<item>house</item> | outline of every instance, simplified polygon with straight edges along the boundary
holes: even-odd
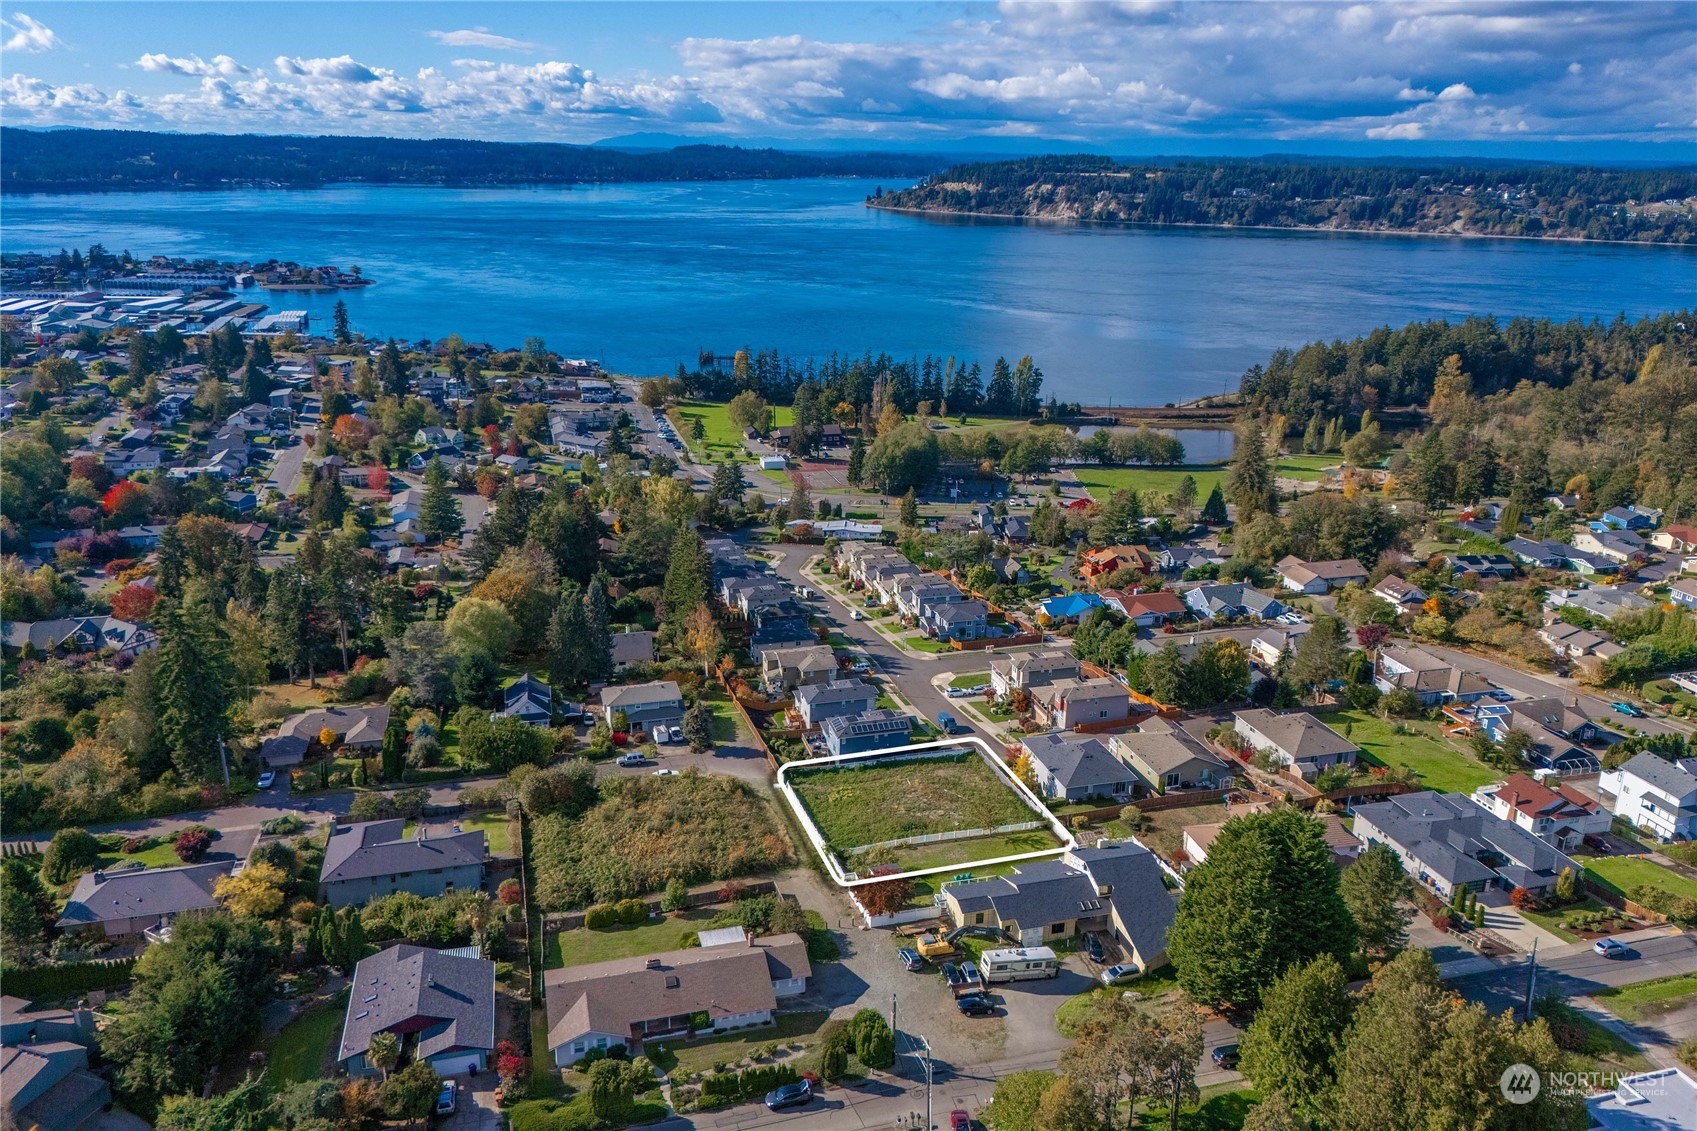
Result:
[[[65,932],[98,925],[108,939],[133,938],[166,924],[178,913],[214,908],[213,888],[217,880],[231,873],[235,862],[227,860],[171,868],[92,871],[81,875],[55,926]]]
[[[1354,830],[1369,846],[1384,843],[1399,854],[1408,873],[1440,896],[1448,897],[1457,887],[1477,891],[1493,887],[1509,890],[1523,888],[1536,893],[1552,890],[1562,870],[1571,868],[1576,877],[1582,870],[1577,863],[1521,826],[1498,818],[1463,794],[1426,791],[1392,797],[1382,802],[1356,805]]]
[[[1355,558],[1311,563],[1289,554],[1275,566],[1283,587],[1297,592],[1314,595],[1324,594],[1351,583],[1365,584],[1369,573]]]
[[[401,944],[366,957],[356,965],[336,1059],[351,1077],[368,1076],[378,1071],[367,1058],[373,1035],[385,1031],[399,1038],[403,1061],[423,1061],[443,1077],[485,1071],[496,1042],[496,964],[477,956],[476,947],[442,950]]]
[[[1535,634],[1559,656],[1576,658],[1592,654],[1600,647],[1613,643],[1608,636],[1557,620],[1545,625]]]
[[[1552,609],[1571,606],[1605,619],[1610,619],[1622,612],[1636,612],[1652,607],[1652,602],[1623,588],[1614,588],[1604,586],[1579,589],[1551,589],[1545,597],[1545,606]]]
[[[1601,515],[1599,521],[1608,528],[1631,530],[1647,530],[1657,526],[1664,512],[1658,509],[1644,507],[1636,505],[1610,508]]]
[[[1000,583],[1013,584],[1024,584],[1029,578],[1029,571],[1020,563],[1019,559],[1010,555],[1002,556],[993,555],[987,563],[990,569]]]
[[[1575,532],[1573,544],[1577,549],[1598,555],[1620,563],[1639,562],[1648,558],[1647,545],[1642,537],[1628,530],[1607,529],[1600,531],[1581,529]]]
[[[1145,573],[1155,572],[1158,567],[1155,559],[1146,547],[1135,545],[1114,545],[1085,551],[1079,557],[1078,570],[1081,577],[1092,583],[1094,588],[1099,580],[1122,569],[1130,568]]]
[[[1387,644],[1380,649],[1374,668],[1374,685],[1384,694],[1400,689],[1414,692],[1422,706],[1428,707],[1447,702],[1474,702],[1490,693],[1492,686],[1482,678],[1455,666],[1437,656],[1418,647]]]
[[[1682,578],[1671,583],[1669,590],[1670,601],[1692,609],[1697,609],[1697,580],[1687,579]]]
[[[1132,716],[1132,700],[1126,688],[1113,678],[1099,677],[1095,678],[1063,678],[1054,680],[1033,695],[1039,714],[1045,717],[1049,726],[1060,729],[1069,729],[1081,725],[1124,720]]]
[[[782,455],[765,455],[760,458],[760,469],[770,471],[783,471],[787,465],[786,457]]]
[[[451,890],[477,889],[482,887],[487,849],[484,832],[475,830],[432,839],[422,823],[413,837],[404,836],[406,820],[397,819],[334,825],[327,840],[319,884],[319,899],[336,908],[362,905],[370,899],[405,890],[424,897],[439,896]]]
[[[52,1007],[34,1010],[30,1001],[11,995],[0,996],[0,1044],[11,1046],[41,1041],[67,1041],[85,1045],[93,1043],[96,1031],[95,1020],[91,1011],[85,1008],[68,1008]]]
[[[995,660],[990,663],[991,686],[997,698],[1004,698],[1017,689],[1035,691],[1052,683],[1057,679],[1078,677],[1082,671],[1079,662],[1069,651],[1039,651],[1011,656],[1004,660]]]
[[[761,659],[763,680],[769,692],[787,692],[797,687],[829,682],[840,669],[834,651],[829,645],[818,644],[791,648],[773,649],[764,652]]]
[[[1577,509],[1581,504],[1581,497],[1577,495],[1554,494],[1545,496],[1544,502],[1555,510],[1564,511]]]
[[[1234,729],[1257,750],[1270,753],[1277,762],[1297,773],[1306,780],[1312,780],[1318,773],[1337,765],[1354,765],[1359,752],[1355,745],[1305,712],[1280,714],[1264,708],[1234,712]]]
[[[1474,791],[1471,799],[1497,818],[1515,824],[1564,853],[1581,848],[1585,836],[1609,832],[1612,815],[1596,801],[1567,786],[1549,787],[1522,773],[1517,773],[1502,782],[1483,785]]]
[[[1140,723],[1134,731],[1114,735],[1109,740],[1110,750],[1134,771],[1144,789],[1152,795],[1187,789],[1211,789],[1229,785],[1233,775],[1229,766],[1184,730],[1156,716]]]
[[[1026,736],[1020,745],[1028,755],[1038,783],[1037,792],[1042,796],[1064,801],[1082,801],[1096,797],[1124,800],[1129,798],[1135,779],[1126,766],[1116,758],[1106,743],[1096,737],[1058,733]]]
[[[1211,620],[1229,620],[1251,617],[1267,620],[1275,619],[1286,611],[1286,607],[1274,597],[1241,583],[1224,584],[1203,584],[1184,593],[1185,603],[1201,618]]]
[[[1095,593],[1076,592],[1047,598],[1038,604],[1039,614],[1046,619],[1048,623],[1063,623],[1076,622],[1095,609],[1104,607],[1104,600]]]
[[[655,657],[654,644],[656,633],[652,631],[636,630],[627,625],[625,631],[613,634],[611,638],[611,657],[615,671],[621,671],[633,665],[653,663]]]
[[[504,705],[499,714],[503,716],[514,717],[532,725],[550,727],[553,721],[552,690],[548,683],[527,672],[503,690]]]
[[[1526,564],[1545,569],[1567,569],[1566,562],[1572,547],[1560,542],[1548,540],[1538,540],[1516,537],[1505,543],[1505,549],[1518,560]]]
[[[1669,553],[1697,553],[1697,526],[1685,524],[1672,524],[1667,527],[1650,535],[1649,541],[1658,548]]]
[[[989,635],[988,616],[988,605],[982,599],[938,604],[932,607],[926,625],[930,634],[940,641],[956,640],[967,641],[979,639]]]
[[[755,627],[749,641],[749,651],[756,661],[760,661],[767,650],[817,643],[820,637],[812,630],[807,613],[793,602],[787,600],[780,605],[761,609],[753,617]]]
[[[549,1048],[558,1067],[569,1066],[593,1050],[622,1046],[635,1054],[646,1041],[773,1023],[781,1000],[803,994],[812,972],[803,938],[793,933],[750,939],[741,928],[702,932],[700,947],[549,970],[544,976]]]
[[[1508,579],[1513,577],[1515,572],[1515,561],[1504,554],[1449,554],[1444,556],[1446,564],[1458,575],[1469,575],[1484,579]]]
[[[1249,650],[1251,657],[1269,669],[1275,667],[1283,656],[1292,652],[1311,628],[1311,624],[1304,624],[1264,629],[1250,641]]]
[[[911,735],[912,717],[902,712],[890,709],[876,709],[853,716],[836,716],[826,719],[820,726],[828,752],[834,756],[888,749],[908,744]]]
[[[1491,703],[1478,705],[1474,711],[1474,724],[1494,741],[1501,744],[1512,730],[1525,735],[1532,741],[1526,755],[1534,764],[1564,774],[1595,773],[1601,768],[1598,758],[1577,743],[1595,741],[1602,732],[1577,708],[1552,697],[1504,704]]]
[[[1029,516],[1010,514],[1002,522],[1002,533],[1004,540],[1010,543],[1028,543],[1031,539]]]
[[[1025,946],[1042,945],[1092,931],[1118,951],[1118,961],[1136,963],[1143,971],[1161,966],[1166,958],[1166,935],[1176,912],[1176,892],[1167,889],[1165,868],[1150,850],[1135,840],[1112,842],[1098,840],[1093,847],[1076,847],[1058,859],[1024,863],[1002,876],[946,883],[942,889],[944,909],[957,926],[997,926]]]
[[[1614,814],[1630,822],[1635,828],[1652,834],[1663,840],[1697,839],[1697,757],[1670,761],[1647,751],[1635,755],[1617,769],[1602,773],[1598,782],[1599,797]]]
[[[1168,590],[1125,593],[1110,588],[1099,593],[1107,606],[1116,610],[1139,628],[1148,628],[1182,619],[1187,613],[1186,605],[1176,594]]]
[[[1362,848],[1361,841],[1353,835],[1340,817],[1336,813],[1315,814],[1324,826],[1323,836],[1332,854],[1333,862],[1341,868],[1358,857]],[[1191,865],[1205,864],[1212,846],[1226,823],[1212,823],[1186,826],[1182,829],[1182,846]],[[1252,806],[1248,811],[1255,811],[1259,807]]]
[[[103,1109],[110,1106],[112,1099],[107,1081],[89,1070],[89,1048],[92,1038],[86,1042],[57,1038],[0,1046],[0,1115],[5,1126],[41,1131],[67,1131],[96,1126]]]
[[[681,726],[684,709],[681,691],[675,681],[653,681],[647,683],[606,687],[600,692],[605,724],[613,728],[615,715],[620,711],[624,712],[631,729],[635,731],[650,731],[657,725]]]
[[[857,679],[839,680],[799,687],[795,695],[795,704],[805,726],[811,728],[816,727],[829,718],[845,716],[857,716],[873,709],[878,697],[878,688]]]
[[[904,559],[900,561],[873,562],[865,572],[864,589],[876,595],[879,604],[888,605],[896,603],[902,586],[919,577],[923,572],[916,565]]]
[[[1428,595],[1418,587],[1395,575],[1386,575],[1371,591],[1373,595],[1385,600],[1400,611],[1409,608],[1418,608],[1428,599]]]
[[[933,575],[920,575],[907,580],[897,587],[896,599],[898,607],[905,616],[923,622],[934,605],[967,600],[965,594],[956,586]]]
[[[125,548],[132,551],[143,551],[157,548],[164,532],[169,528],[164,524],[126,525],[117,532]]]
[[[1588,1127],[1600,1131],[1697,1131],[1697,1080],[1686,1070],[1678,1066],[1617,1078],[1613,1092],[1587,1099]]]
[[[0,636],[6,650],[19,653],[27,646],[40,656],[62,653],[98,652],[111,648],[115,656],[135,656],[158,645],[158,635],[143,626],[110,616],[84,616],[32,622],[5,621]]]
[[[267,738],[261,744],[260,757],[267,765],[276,768],[299,764],[313,743],[320,741],[326,729],[346,748],[370,750],[380,748],[389,722],[389,708],[385,705],[374,707],[336,707],[317,709],[292,716],[283,722],[275,735]]]

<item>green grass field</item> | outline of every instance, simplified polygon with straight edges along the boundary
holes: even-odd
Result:
[[[956,761],[921,761],[812,772],[789,779],[829,845],[840,851],[861,845],[938,832],[994,828],[1001,825],[1035,819],[1035,813],[979,757],[973,756]]]
[[[1521,915],[1530,922],[1547,930],[1568,942],[1576,942],[1581,940],[1581,936],[1563,925],[1564,920],[1571,915],[1584,912],[1600,912],[1610,910],[1608,906],[1593,897],[1587,897],[1581,901],[1548,911],[1520,911]]]
[[[459,825],[462,832],[484,831],[490,851],[497,855],[509,855],[511,851],[511,822],[504,810],[493,810],[482,812],[462,814],[450,820]],[[404,830],[404,835],[409,838],[413,835],[414,823],[409,821]]]
[[[688,401],[682,403],[668,412],[681,437],[698,455],[715,460],[729,456],[741,460],[752,460],[744,446],[741,431],[729,421],[727,404]],[[792,409],[774,405],[774,427],[793,424]],[[691,421],[701,419],[705,433],[704,443],[698,445],[693,439]]]
[[[1316,716],[1339,733],[1344,733],[1363,750],[1367,760],[1377,765],[1390,766],[1402,765],[1412,769],[1426,786],[1436,791],[1470,793],[1478,786],[1501,778],[1501,773],[1486,767],[1455,743],[1443,737],[1437,725],[1419,720],[1407,720],[1402,724],[1416,734],[1394,734],[1392,723],[1364,712],[1344,709]]]
[[[950,645],[931,639],[921,634],[914,634],[902,638],[902,643],[914,651],[936,654],[951,651]]]
[[[1596,992],[1591,995],[1609,1011],[1626,1020],[1636,1023],[1646,1021],[1697,998],[1697,972],[1621,987],[1611,987]]]
[[[959,675],[950,682],[949,687],[954,688],[967,688],[982,685],[988,685],[990,681],[990,675],[987,671]]]
[[[1622,856],[1590,859],[1585,866],[1587,875],[1602,886],[1619,895],[1626,896],[1635,888],[1646,885],[1655,887],[1684,898],[1697,899],[1697,883],[1647,859]]]
[[[773,1025],[696,1041],[671,1041],[649,1046],[648,1054],[658,1070],[671,1074],[676,1079],[685,1079],[691,1074],[709,1072],[717,1064],[733,1065],[756,1054],[764,1046],[777,1043],[802,1045],[811,1048],[829,1016],[824,1010],[780,1014]],[[796,1058],[793,1054],[780,1062],[793,1064]]]
[[[892,850],[888,862],[905,871],[914,871],[972,863],[978,860],[1052,850],[1058,853],[1063,845],[1046,829],[1034,830],[905,847]],[[987,876],[1011,871],[1014,864],[972,869],[974,876]]]
[[[597,929],[580,928],[555,934],[547,939],[544,951],[544,966],[550,969],[647,955],[680,948],[685,934],[701,929],[716,914],[711,908],[669,913],[664,919],[637,926],[619,926]]]
[[[345,991],[335,1001],[316,1012],[297,1019],[284,1026],[271,1043],[266,1073],[273,1085],[278,1087],[323,1078],[331,1067],[328,1062],[339,1039],[343,1023],[347,996]]]
[[[1204,502],[1215,485],[1224,481],[1224,464],[1202,464],[1163,468],[1131,467],[1082,467],[1074,469],[1077,480],[1099,499],[1114,491],[1128,489],[1165,495],[1171,494],[1186,475],[1194,477],[1197,484],[1197,506]],[[1334,455],[1285,455],[1275,464],[1278,477],[1316,483],[1324,478],[1324,470],[1338,465],[1339,459]]]

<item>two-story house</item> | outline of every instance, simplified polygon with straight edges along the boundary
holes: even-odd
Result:
[[[1129,799],[1136,779],[1127,766],[1118,760],[1105,742],[1095,736],[1061,733],[1045,733],[1026,736],[1021,743],[1023,750],[1028,753],[1040,796],[1071,802],[1083,801],[1092,798]]]
[[[1397,796],[1382,802],[1355,806],[1354,833],[1369,846],[1384,843],[1397,852],[1410,876],[1444,898],[1460,887],[1470,890],[1523,888],[1535,893],[1552,890],[1563,870],[1571,869],[1576,877],[1582,869],[1574,860],[1517,824],[1499,818],[1460,793],[1441,794],[1429,791]]]
[[[828,751],[833,756],[882,750],[907,745],[910,739],[913,717],[903,712],[886,708],[867,711],[857,715],[836,716],[825,719],[820,728]]]
[[[1664,840],[1697,838],[1697,757],[1671,761],[1645,751],[1636,755],[1615,770],[1603,772],[1598,781],[1599,796],[1615,815],[1627,820],[1635,827]]]
[[[819,644],[767,650],[762,655],[762,676],[769,693],[785,693],[797,687],[825,683],[832,679],[840,668],[833,649],[829,645]]]
[[[1581,847],[1585,836],[1606,833],[1611,823],[1611,814],[1596,801],[1567,786],[1549,787],[1524,774],[1516,774],[1501,782],[1484,785],[1475,790],[1472,800],[1498,818],[1519,826],[1563,852],[1575,851]]]
[[[979,639],[989,635],[988,604],[980,599],[936,604],[931,607],[925,619],[925,626],[928,633],[939,641],[969,641]]]
[[[1257,750],[1270,754],[1276,762],[1307,780],[1336,765],[1354,765],[1360,748],[1306,712],[1277,713],[1263,708],[1234,712],[1234,729]]]
[[[1034,692],[1058,679],[1079,677],[1081,670],[1079,662],[1069,651],[1039,651],[1014,655],[990,663],[991,685],[996,697],[1002,698],[1020,689]]]
[[[795,706],[805,726],[810,728],[819,726],[827,719],[844,716],[857,716],[873,709],[879,695],[876,687],[857,679],[848,679],[798,687],[795,696]]]
[[[1229,766],[1188,733],[1157,716],[1143,721],[1134,731],[1113,735],[1108,741],[1111,750],[1134,771],[1142,788],[1151,795],[1189,789],[1213,789],[1228,785],[1233,776]]]
[[[1077,726],[1122,720],[1132,717],[1132,700],[1126,688],[1113,678],[1059,678],[1034,693],[1038,713],[1052,728],[1069,729]]]
[[[601,701],[604,720],[609,727],[613,727],[616,714],[622,710],[632,730],[650,732],[659,725],[674,726],[681,725],[684,712],[684,701],[677,682],[667,680],[638,684],[610,686],[602,689]]]

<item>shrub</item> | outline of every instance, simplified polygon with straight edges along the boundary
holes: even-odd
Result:
[[[590,929],[601,929],[616,925],[619,921],[617,913],[614,905],[597,905],[591,907],[585,912],[583,926]]]
[[[1697,922],[1697,900],[1681,896],[1650,885],[1640,885],[1629,892],[1628,897],[1643,906],[1665,915],[1676,924],[1689,925]]]
[[[796,1082],[801,1078],[799,1072],[791,1065],[768,1065],[748,1068],[734,1073],[718,1073],[704,1078],[701,1088],[703,1098],[718,1098],[732,1103],[762,1098],[767,1093],[785,1084]]]
[[[496,895],[497,901],[506,906],[517,905],[522,899],[522,892],[520,883],[515,879],[507,879],[499,885]]]
[[[122,844],[120,850],[124,855],[132,855],[146,851],[157,846],[160,842],[160,838],[151,836],[141,836],[126,838]]]
[[[294,814],[287,814],[264,821],[259,828],[263,835],[291,835],[306,828],[306,822]]]
[[[98,865],[102,854],[101,846],[95,836],[80,828],[64,828],[55,834],[44,855],[40,870],[43,879],[52,884],[64,884]]]
[[[640,925],[647,922],[650,917],[650,911],[648,905],[642,899],[631,898],[620,901],[614,905],[614,911],[618,922],[627,925]]]
[[[689,906],[689,896],[688,887],[680,880],[674,877],[667,884],[661,902],[662,910],[669,912],[684,910]]]
[[[174,851],[178,858],[185,863],[194,863],[203,859],[210,850],[212,839],[206,832],[193,828],[182,830],[174,842]]]

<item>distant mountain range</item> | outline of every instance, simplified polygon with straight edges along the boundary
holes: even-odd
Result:
[[[463,186],[770,179],[837,176],[906,179],[936,171],[944,162],[940,157],[893,153],[797,153],[734,146],[694,144],[647,152],[546,143],[509,143],[444,139],[426,140],[331,136],[221,135],[73,129],[42,131],[5,127],[0,132],[6,163],[0,190],[7,193],[217,189],[248,185],[310,189],[336,183]]]

